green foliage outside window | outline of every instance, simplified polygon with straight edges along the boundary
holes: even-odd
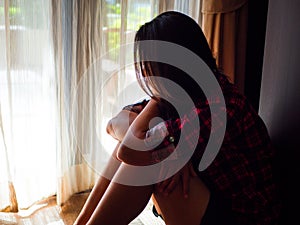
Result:
[[[107,37],[106,35],[107,41],[108,49],[118,49],[120,46],[120,41],[121,17],[122,9],[120,3],[112,3],[106,2],[106,11],[105,26],[107,30]],[[127,17],[126,32],[134,32],[139,29],[140,26],[151,19],[151,9],[150,0],[146,1],[136,1],[136,4],[132,4],[127,13]],[[109,56],[111,60],[117,61],[119,57],[119,51],[112,51]]]
[[[10,0],[9,3],[9,8],[8,12],[9,20],[10,25],[13,26],[20,28],[29,29],[38,29],[45,28],[45,13],[49,12],[45,9],[45,5],[44,1],[39,0],[21,1],[22,2],[15,0]],[[0,1],[0,25],[4,25],[5,21],[4,19],[5,17],[4,0]]]

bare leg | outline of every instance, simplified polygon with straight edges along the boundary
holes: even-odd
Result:
[[[121,162],[116,159],[116,152],[119,145],[117,145],[113,154],[104,173],[105,176],[101,176],[95,185],[79,215],[74,224],[75,225],[92,225],[96,224],[98,225],[102,224],[117,225],[127,224],[139,215],[145,207],[149,200],[154,189],[153,185],[145,186],[128,186],[119,184],[111,181],[111,179],[107,179],[106,177],[113,178],[117,170],[123,170],[118,174],[126,174],[126,170],[119,169]]]
[[[74,223],[74,225],[85,225],[88,221],[96,208],[98,204],[105,192],[111,181],[112,178],[119,167],[121,163],[121,162],[117,160],[116,155],[117,150],[119,146],[119,144],[118,144],[115,149],[110,159],[104,172],[105,178],[104,176],[100,176],[97,182],[93,188],[79,215]],[[111,178],[111,179],[107,179],[107,178]]]
[[[153,191],[153,185],[147,186],[128,186],[115,183],[112,182],[109,186],[103,197],[99,203],[91,218],[88,222],[87,225],[124,225],[128,224],[142,212],[149,200]]]

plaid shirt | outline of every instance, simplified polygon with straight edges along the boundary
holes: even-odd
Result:
[[[211,191],[221,196],[231,204],[233,215],[238,225],[260,225],[277,224],[280,210],[280,205],[277,196],[277,191],[272,172],[272,162],[274,155],[274,151],[266,128],[262,120],[248,102],[244,96],[240,94],[235,86],[228,82],[227,78],[222,75],[218,75],[218,80],[224,96],[226,105],[227,122],[225,135],[220,149],[216,157],[213,161],[204,171],[198,172],[199,177],[204,181]],[[220,102],[217,96],[205,101],[200,101],[193,110],[196,113],[187,113],[184,118],[171,119],[165,122],[168,133],[160,147],[165,147],[173,143],[180,135],[180,131],[186,126],[193,126],[195,120],[200,120],[200,128],[189,129],[189,133],[185,134],[183,138],[189,144],[189,140],[195,135],[199,136],[196,150],[191,142],[191,149],[186,149],[186,151],[194,151],[191,160],[197,170],[211,133],[211,115],[210,106],[219,106]],[[220,121],[219,127],[224,126],[224,122]],[[218,119],[218,115],[214,115],[214,118]],[[145,101],[141,104],[145,105]]]

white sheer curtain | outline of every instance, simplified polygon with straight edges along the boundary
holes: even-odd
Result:
[[[56,133],[56,122],[55,109],[56,105],[55,90],[55,82],[49,28],[49,2],[37,0],[28,1],[24,0],[0,0],[0,106],[1,124],[0,147],[0,208],[9,211],[15,211],[19,208],[28,207],[37,200],[56,193]]]
[[[64,203],[72,194],[92,188],[116,143],[105,131],[106,122],[124,106],[145,97],[144,93],[138,89],[132,64],[127,65],[131,60],[133,52],[132,46],[120,47],[132,42],[136,31],[140,25],[150,20],[159,13],[168,10],[178,10],[190,15],[197,21],[201,21],[200,1],[176,0],[34,0],[0,0],[0,49],[4,54],[0,54],[0,100],[3,132],[0,137],[0,208],[13,209],[13,199],[17,200],[21,208],[27,207],[36,201],[53,194],[57,194],[58,205]]]

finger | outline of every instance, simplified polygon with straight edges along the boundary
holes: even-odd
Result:
[[[177,184],[177,179],[173,177],[170,181],[168,185],[164,190],[163,192],[165,196],[168,196],[175,188]]]
[[[166,190],[168,186],[172,180],[172,178],[169,178],[159,183],[157,187],[158,187],[158,191],[160,192],[164,192],[165,188]]]

